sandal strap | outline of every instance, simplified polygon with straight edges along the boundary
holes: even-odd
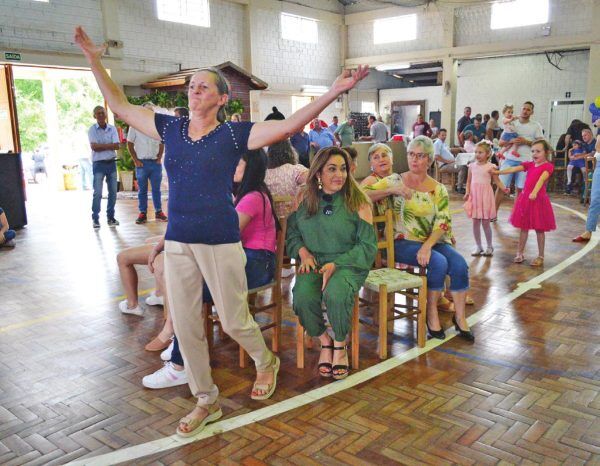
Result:
[[[347,350],[349,346],[350,345],[347,345],[339,347],[334,346],[333,349],[336,350]]]
[[[256,390],[259,390],[267,392],[271,390],[272,384],[266,384],[254,383],[253,387],[255,391]]]
[[[321,345],[321,349],[332,349],[335,347],[332,345]]]

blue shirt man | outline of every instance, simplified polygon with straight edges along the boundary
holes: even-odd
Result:
[[[306,132],[302,130],[295,134],[289,139],[292,145],[298,154],[300,163],[308,168],[309,166],[309,155],[310,145],[309,136]]]
[[[309,132],[309,139],[310,145],[315,151],[319,151],[321,149],[333,146],[335,144],[335,140],[333,134],[329,131],[322,128],[320,124],[320,120],[317,118],[313,120],[313,127],[314,129]]]
[[[475,143],[485,139],[486,131],[486,126],[482,124],[481,119],[474,119],[473,123],[469,124],[464,128],[463,133],[467,131],[471,131],[476,138]]]
[[[120,223],[114,218],[115,210],[117,187],[116,152],[119,148],[119,138],[115,127],[107,123],[107,117],[106,110],[101,105],[94,108],[93,113],[97,123],[91,126],[88,132],[88,136],[92,152],[93,170],[93,190],[92,217],[94,230],[100,228],[99,217],[101,206],[103,184],[105,177],[108,190],[107,219],[108,226],[116,226]]]
[[[339,121],[337,116],[335,116],[332,118],[332,122],[328,127],[328,129],[333,135],[339,126]]]

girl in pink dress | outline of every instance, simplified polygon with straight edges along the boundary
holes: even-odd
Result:
[[[519,166],[513,167],[500,171],[495,171],[496,174],[505,174],[526,171],[527,173],[524,189],[519,195],[515,203],[510,219],[511,224],[521,230],[517,254],[514,260],[515,264],[524,262],[524,252],[529,230],[536,230],[539,256],[531,262],[531,266],[542,266],[544,260],[545,232],[555,230],[556,226],[553,210],[548,196],[546,192],[546,183],[553,172],[554,166],[546,159],[552,151],[550,144],[544,139],[537,139],[532,143],[531,150],[533,162],[524,162]]]
[[[473,221],[473,234],[477,245],[475,250],[473,251],[472,256],[492,256],[494,249],[492,245],[492,232],[490,224],[491,219],[496,218],[495,198],[491,183],[493,178],[498,188],[506,191],[505,186],[493,172],[497,167],[488,161],[491,155],[491,145],[486,141],[482,141],[475,146],[475,161],[469,165],[468,177],[466,187],[466,193],[464,197],[466,201],[464,206],[467,214]],[[484,252],[481,241],[481,226],[483,226],[487,246]]]

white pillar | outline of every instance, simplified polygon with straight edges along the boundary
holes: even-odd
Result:
[[[457,91],[457,61],[452,58],[443,58],[442,91],[441,127],[447,129],[448,138],[447,140],[449,145],[454,144],[455,134],[456,97]]]

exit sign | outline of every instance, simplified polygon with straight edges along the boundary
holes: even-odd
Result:
[[[5,52],[4,55],[5,60],[17,61],[21,61],[21,55],[20,53],[12,52]]]

